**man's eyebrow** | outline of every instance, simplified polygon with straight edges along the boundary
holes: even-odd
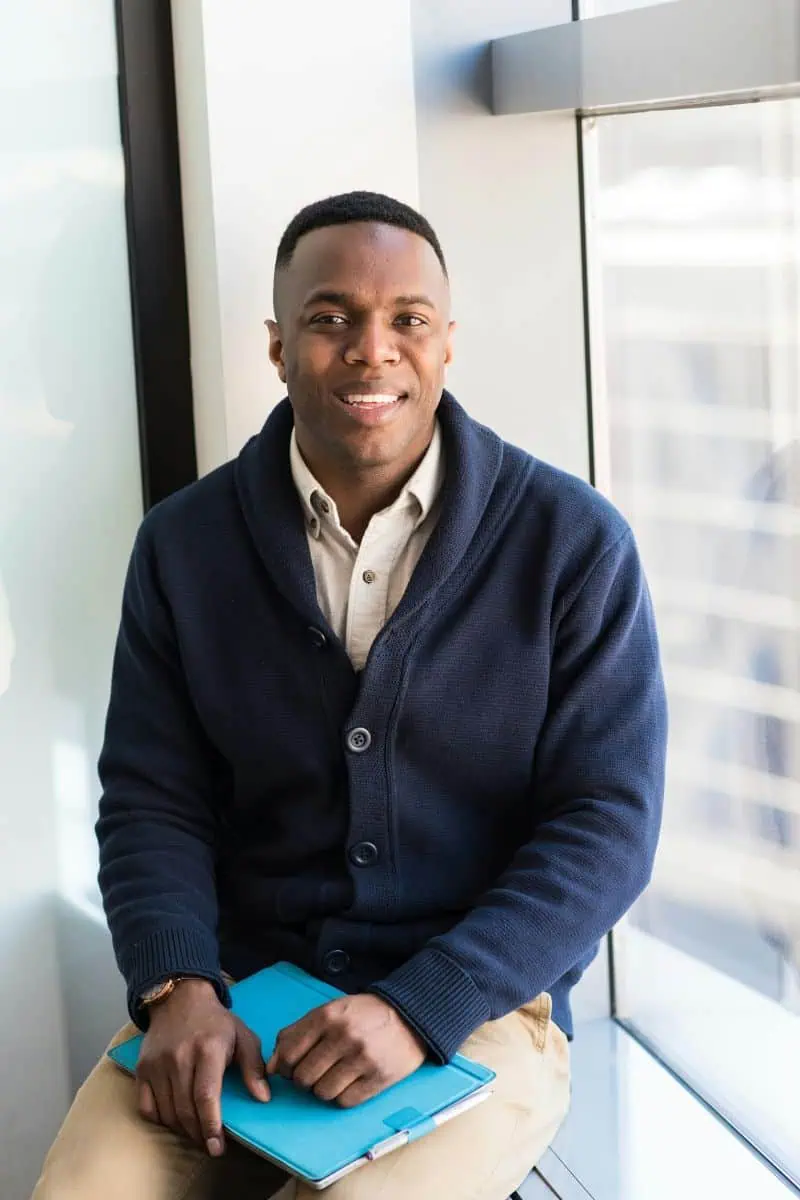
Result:
[[[319,303],[327,303],[340,306],[345,306],[352,302],[352,297],[346,293],[324,288],[319,288],[311,291],[305,300],[304,307]]]
[[[321,303],[325,303],[343,307],[355,305],[355,299],[353,295],[347,293],[326,288],[318,288],[311,291],[304,301],[304,308]],[[435,302],[429,297],[421,293],[396,296],[392,303],[397,307],[406,307],[423,306],[433,309],[437,308]]]
[[[436,308],[435,302],[424,293],[415,294],[400,296],[395,298],[395,304],[399,307],[401,306],[406,307],[425,306],[431,308]]]

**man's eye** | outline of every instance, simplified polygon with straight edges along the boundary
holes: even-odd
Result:
[[[340,314],[319,314],[311,318],[311,324],[324,324],[331,325],[346,324],[346,319]]]
[[[423,318],[413,314],[405,314],[397,318],[397,321],[410,327],[415,328],[421,327],[428,323]]]

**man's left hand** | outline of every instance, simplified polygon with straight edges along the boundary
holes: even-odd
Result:
[[[357,994],[332,1001],[314,1010],[279,1033],[274,1051],[266,1066],[267,1074],[279,1073],[299,1086],[313,1091],[318,1098],[336,1102],[343,1107],[352,1107],[371,1098],[415,1071],[425,1060],[427,1047],[393,1007],[375,994]]]

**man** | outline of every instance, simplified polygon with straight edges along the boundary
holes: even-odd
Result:
[[[612,506],[582,482],[544,465],[471,420],[442,386],[452,352],[449,284],[442,250],[430,225],[415,211],[383,195],[356,192],[310,205],[287,227],[277,254],[269,355],[289,393],[238,458],[155,508],[142,523],[127,581],[101,770],[100,883],[133,1020],[147,1031],[136,1083],[102,1062],[84,1086],[46,1163],[36,1198],[203,1197],[227,1178],[219,1106],[222,1071],[235,1060],[253,1096],[268,1104],[267,1074],[279,1071],[331,1103],[355,1106],[414,1071],[427,1058],[444,1063],[460,1048],[497,1071],[496,1095],[483,1106],[333,1186],[330,1198],[504,1200],[550,1143],[568,1107],[569,992],[607,931],[647,883],[661,816],[666,712],[651,607],[630,530]],[[225,972],[236,979],[284,958],[342,987],[348,998],[322,1006],[264,1047],[229,1013]],[[284,1194],[307,1197],[308,1190],[289,1181]]]

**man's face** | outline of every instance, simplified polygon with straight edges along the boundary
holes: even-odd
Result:
[[[270,356],[287,388],[293,408],[299,444],[311,464],[326,462],[357,471],[412,464],[424,453],[432,433],[434,418],[444,384],[445,368],[451,357],[450,288],[435,252],[425,239],[407,230],[374,223],[353,223],[314,230],[299,239],[291,263],[276,279],[276,321],[269,321]]]

